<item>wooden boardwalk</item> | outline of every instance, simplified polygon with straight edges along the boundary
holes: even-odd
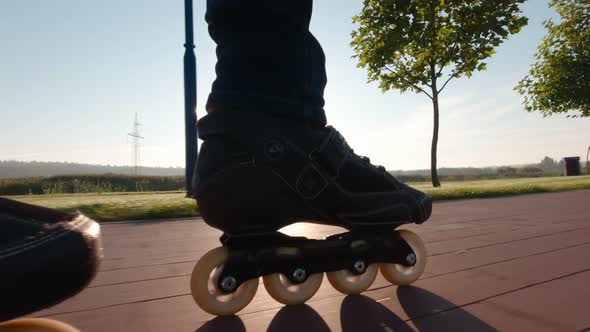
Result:
[[[36,314],[65,321],[75,325],[85,332],[146,331],[298,331],[532,331],[590,331],[590,190],[563,193],[449,202],[435,204],[433,216],[425,225],[407,227],[419,233],[427,244],[429,259],[425,274],[413,287],[401,288],[389,285],[380,275],[369,291],[360,296],[344,296],[333,289],[325,278],[320,291],[304,306],[285,307],[274,301],[261,286],[252,303],[236,317],[216,318],[200,310],[193,301],[189,289],[190,273],[197,259],[207,251],[217,246],[220,233],[197,220],[169,222],[103,225],[105,256],[99,275],[85,291],[62,304]],[[309,224],[298,224],[289,227],[285,232],[320,238],[339,229]]]

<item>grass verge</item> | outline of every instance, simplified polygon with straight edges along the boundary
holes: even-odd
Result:
[[[185,198],[184,192],[153,192],[151,193],[120,193],[86,194],[43,195],[23,196],[7,196],[8,198],[70,212],[79,211],[96,220],[104,222],[109,221],[140,220],[189,217],[198,216],[198,209],[194,200]],[[557,177],[491,180],[445,182],[441,188],[432,188],[429,183],[410,183],[413,187],[427,192],[437,200],[460,199],[507,196],[525,194],[554,192],[571,190],[590,189],[590,176],[581,176],[577,177]]]
[[[538,193],[544,193],[586,189],[590,189],[590,176],[578,176],[576,177],[551,177],[489,180],[446,182],[439,188],[432,188],[431,183],[410,183],[410,185],[418,189],[426,192],[436,200],[462,199],[477,198],[496,197]]]
[[[191,217],[198,215],[195,200],[185,198],[185,192],[157,192],[143,193],[114,193],[92,194],[66,194],[19,196],[5,196],[5,197],[33,204],[70,212],[80,211],[87,216],[101,222],[112,221],[140,220]]]

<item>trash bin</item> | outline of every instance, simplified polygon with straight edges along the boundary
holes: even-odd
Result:
[[[581,174],[580,171],[580,162],[579,164],[580,157],[565,157],[564,160],[564,175],[567,176],[577,176]]]

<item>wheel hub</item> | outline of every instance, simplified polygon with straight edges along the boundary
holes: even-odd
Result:
[[[416,255],[413,253],[409,253],[406,257],[405,259],[407,263],[411,266],[415,265],[416,263]]]
[[[360,274],[364,273],[366,269],[366,265],[364,261],[358,260],[360,261],[356,261],[353,266],[353,271],[356,273]]]
[[[234,277],[230,276],[229,276],[227,277],[226,277],[222,280],[221,285],[222,290],[226,292],[233,292],[237,287],[237,281]]]
[[[296,268],[292,274],[293,280],[298,283],[300,283],[304,282],[307,276],[307,275],[306,271],[302,268]]]

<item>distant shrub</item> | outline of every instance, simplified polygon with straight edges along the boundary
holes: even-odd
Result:
[[[183,190],[185,186],[185,181],[183,176],[135,176],[115,174],[101,174],[99,175],[66,175],[47,177],[35,177],[12,179],[0,179],[0,195],[23,195],[81,193],[124,192],[169,191]]]
[[[544,170],[538,167],[528,166],[520,169],[519,168],[519,173],[528,177],[540,177],[544,175]]]
[[[400,175],[395,177],[402,182],[425,182],[427,181],[427,177],[426,176],[418,175]]]

